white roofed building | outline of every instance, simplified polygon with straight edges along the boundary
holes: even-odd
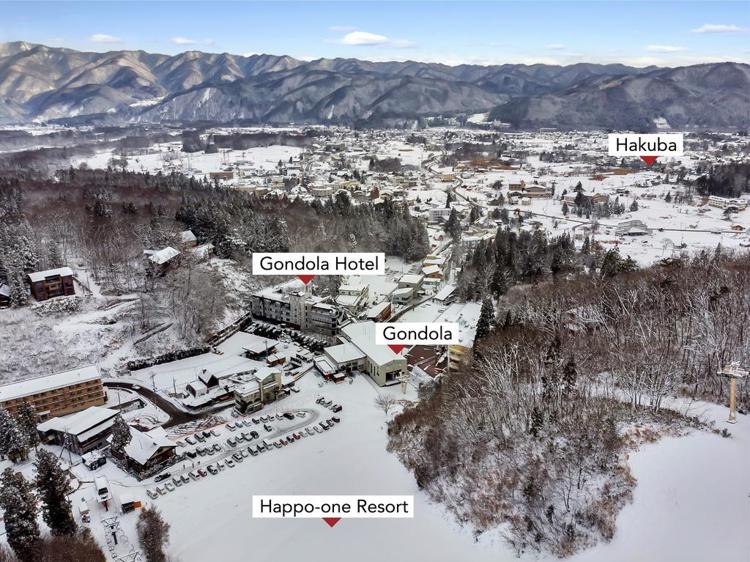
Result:
[[[320,363],[316,358],[316,365],[323,374],[327,374],[320,366],[332,368],[335,373],[359,371],[366,373],[380,386],[398,383],[401,377],[406,374],[407,363],[405,358],[391,350],[387,345],[375,345],[375,323],[370,321],[352,323],[344,326],[339,337],[341,344],[325,348]]]
[[[115,419],[120,413],[116,410],[97,406],[93,406],[74,414],[62,417],[55,417],[41,423],[37,427],[43,441],[66,447],[75,453],[82,454],[105,445]]]

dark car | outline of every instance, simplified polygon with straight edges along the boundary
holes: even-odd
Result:
[[[338,423],[341,421],[339,417],[335,416],[334,415],[331,419],[333,422]]]
[[[343,409],[341,405],[337,404],[333,406],[332,410],[334,413],[338,413],[339,412]]]
[[[253,439],[257,439],[259,438],[259,434],[258,432],[253,430],[253,431],[250,432],[250,436],[251,435]]]
[[[290,420],[293,420],[295,415],[289,412],[286,412],[282,415],[286,418]]]
[[[264,424],[264,428],[267,432],[271,432],[273,429],[270,425],[266,424]]]
[[[169,472],[165,472],[156,476],[154,479],[155,482],[160,482],[164,480],[165,480],[171,476]]]

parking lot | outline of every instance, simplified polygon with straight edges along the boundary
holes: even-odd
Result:
[[[217,423],[212,427],[190,427],[176,440],[178,460],[174,465],[154,477],[153,484],[145,492],[152,501],[173,492],[179,487],[214,476],[245,462],[252,462],[252,458],[292,445],[298,441],[316,436],[332,429],[341,421],[342,406],[324,398],[319,398],[315,408],[301,408],[273,413],[258,413],[254,415],[240,416],[226,423]]]

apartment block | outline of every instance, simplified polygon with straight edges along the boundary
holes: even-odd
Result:
[[[106,396],[99,371],[94,365],[51,375],[27,380],[7,385],[0,386],[0,406],[13,414],[23,402],[27,402],[33,406],[39,419],[44,420],[54,417],[67,415],[78,412],[93,406],[99,406],[105,404]]]

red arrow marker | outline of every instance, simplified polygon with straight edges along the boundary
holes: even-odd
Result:
[[[341,518],[323,518],[324,522],[330,527],[332,528],[333,527],[339,522]]]
[[[298,275],[298,278],[306,285],[316,276],[314,275]]]
[[[400,344],[388,344],[388,347],[396,353],[398,354],[407,346]]]
[[[654,164],[658,157],[659,156],[640,156],[641,160],[646,163],[646,165],[650,167]]]

